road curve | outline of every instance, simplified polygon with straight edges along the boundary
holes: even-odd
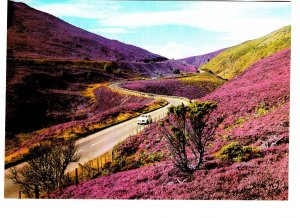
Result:
[[[127,121],[115,125],[88,136],[80,139],[75,143],[77,147],[77,152],[79,152],[81,157],[77,163],[71,163],[68,167],[66,171],[67,172],[73,171],[79,164],[83,164],[107,152],[113,148],[117,144],[124,140],[131,135],[132,135],[142,128],[142,126],[136,124],[138,118],[134,118]],[[153,120],[157,120],[165,116],[167,112],[167,108],[171,105],[176,106],[180,104],[186,104],[190,101],[185,98],[152,94],[135,91],[119,87],[119,83],[114,83],[109,86],[113,91],[121,93],[132,95],[147,97],[157,99],[165,99],[169,104],[161,108],[156,110],[149,113],[152,116]],[[4,197],[7,198],[18,198],[18,194],[19,188],[15,185],[9,180],[5,178]],[[7,169],[5,173],[9,170]]]

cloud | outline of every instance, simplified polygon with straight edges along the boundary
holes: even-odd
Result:
[[[167,2],[171,5],[176,3],[177,7],[166,8],[162,11],[151,11],[151,6],[147,11],[137,12],[128,11],[126,7],[122,6],[122,2],[112,1],[73,0],[66,3],[58,3],[36,4],[35,7],[40,10],[59,16],[65,16],[98,19],[100,25],[111,27],[130,27],[135,28],[158,25],[184,25],[219,32],[236,32],[238,27],[244,30],[248,27],[252,28],[260,26],[277,26],[284,24],[290,23],[290,19],[277,16],[269,12],[276,9],[289,6],[289,3],[267,3],[219,2],[190,2],[178,3]],[[33,0],[24,0],[30,2]]]
[[[257,37],[266,34],[271,31],[291,23],[289,17],[275,16],[271,11],[287,5],[276,3],[277,4],[265,3],[249,3],[251,4],[232,2],[216,2],[212,3],[206,2],[194,2],[183,6],[179,9],[167,11],[152,12],[152,11],[140,13],[141,12],[131,13],[122,12],[108,16],[103,19],[99,20],[99,24],[105,26],[124,26],[132,28],[136,28],[159,25],[181,25],[188,26],[205,30],[224,33],[224,39],[229,38],[238,38],[242,36],[244,40],[253,37]]]
[[[90,31],[97,34],[105,33],[116,34],[122,34],[130,32],[130,30],[126,28],[120,27],[112,27],[110,28],[106,28],[92,29],[88,30]]]
[[[142,47],[150,51],[161,55],[166,57],[170,59],[175,58],[173,59],[178,59],[188,57],[193,55],[194,54],[200,54],[199,48],[197,48],[180,43],[174,42],[172,41],[163,46],[151,45],[145,45]]]

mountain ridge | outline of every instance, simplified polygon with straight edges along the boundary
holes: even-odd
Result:
[[[182,61],[189,64],[193,65],[198,68],[200,66],[208,62],[213,58],[219,54],[221,52],[227,49],[228,48],[224,48],[213,52],[210,52],[205,54],[199,55],[188,57],[181,59],[177,60],[180,61]]]
[[[7,36],[8,55],[18,57],[46,58],[49,57],[53,58],[74,59],[108,60],[117,60],[141,62],[159,61],[168,60],[166,58],[143,49],[136,46],[123,43],[116,40],[111,40],[79,28],[60,19],[50,14],[32,8],[24,3],[9,1],[8,4],[8,38]]]

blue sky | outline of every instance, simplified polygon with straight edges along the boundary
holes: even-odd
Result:
[[[257,38],[286,25],[291,23],[290,19],[291,10],[290,3],[272,2],[273,3],[251,2],[221,2],[193,1],[120,1],[82,0],[24,0],[22,1],[35,8],[52,14],[74,25],[111,39],[116,39],[125,43],[132,44],[146,49],[152,52],[171,58],[180,58],[207,53],[226,47],[234,45],[250,39]]]

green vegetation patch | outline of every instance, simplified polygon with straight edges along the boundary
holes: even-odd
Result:
[[[200,68],[205,71],[212,72],[222,77],[222,78],[231,79],[242,72],[250,66],[257,61],[275,53],[283,49],[287,48],[291,46],[291,25],[284,27],[265,36],[254,40],[247,41],[241,44],[232,47],[225,50],[212,59],[207,63],[201,66]]]
[[[113,151],[114,155],[113,161],[106,164],[102,170],[101,175],[108,175],[128,170],[136,169],[153,163],[162,161],[165,157],[163,152],[159,151],[151,152],[149,152],[143,149],[139,149],[138,144],[134,143],[129,143],[131,144],[126,144],[124,147],[116,146]]]
[[[178,80],[186,86],[196,86],[200,88],[207,88],[210,93],[212,91],[226,82],[227,81],[223,79],[218,76],[215,75],[210,73],[205,72],[203,73],[194,75],[194,76],[185,77],[178,79]]]
[[[216,158],[221,160],[226,161],[241,162],[248,161],[252,159],[261,157],[262,155],[259,149],[254,147],[248,146],[244,146],[237,142],[232,142],[227,145],[221,148],[215,155]]]

